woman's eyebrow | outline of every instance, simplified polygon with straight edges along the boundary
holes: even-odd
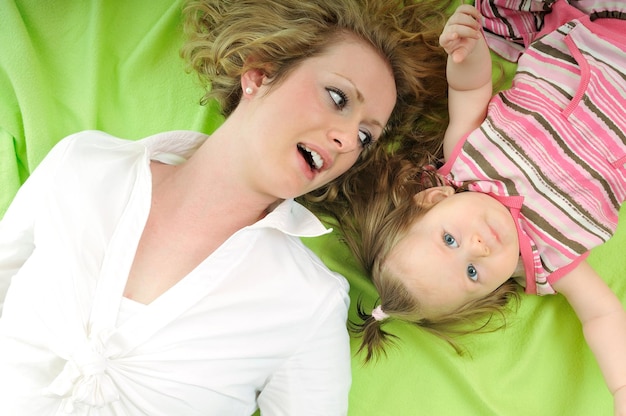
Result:
[[[334,74],[344,79],[350,84],[351,84],[356,94],[356,97],[359,102],[362,103],[364,102],[364,96],[354,82],[349,78],[344,75],[335,72]],[[375,119],[368,119],[366,123],[374,125],[378,127],[382,130],[384,129],[384,125],[379,121]]]

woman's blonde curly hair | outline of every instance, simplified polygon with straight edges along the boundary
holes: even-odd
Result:
[[[380,142],[384,144],[395,137],[414,135],[424,140],[424,147],[435,151],[439,147],[438,136],[418,131],[427,124],[417,120],[439,121],[445,112],[445,57],[438,45],[439,31],[445,21],[444,9],[447,2],[438,0],[421,0],[414,4],[397,0],[193,0],[184,6],[186,41],[180,53],[187,60],[190,70],[196,71],[207,92],[201,101],[217,100],[224,116],[228,116],[238,104],[242,95],[240,81],[242,74],[251,69],[261,70],[276,84],[305,59],[321,54],[334,43],[342,39],[342,34],[351,33],[370,43],[390,64],[396,82],[397,102]]]

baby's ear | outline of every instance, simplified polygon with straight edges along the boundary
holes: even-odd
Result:
[[[449,196],[453,195],[455,192],[453,188],[449,186],[437,186],[435,187],[428,188],[415,194],[413,198],[416,204],[425,208],[429,208],[441,201]]]

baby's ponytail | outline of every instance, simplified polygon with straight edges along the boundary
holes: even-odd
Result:
[[[392,317],[383,310],[382,305],[379,305],[368,314],[364,309],[360,299],[357,303],[357,314],[362,322],[350,322],[350,328],[352,332],[359,335],[362,339],[361,345],[358,350],[358,354],[365,350],[364,362],[368,362],[374,358],[376,358],[381,354],[385,354],[385,347],[391,343],[396,336],[387,332],[382,329],[382,325]]]

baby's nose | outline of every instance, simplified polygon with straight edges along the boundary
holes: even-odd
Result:
[[[475,235],[473,239],[472,246],[475,255],[480,256],[487,257],[490,253],[490,249],[485,240],[481,235],[477,233]]]

